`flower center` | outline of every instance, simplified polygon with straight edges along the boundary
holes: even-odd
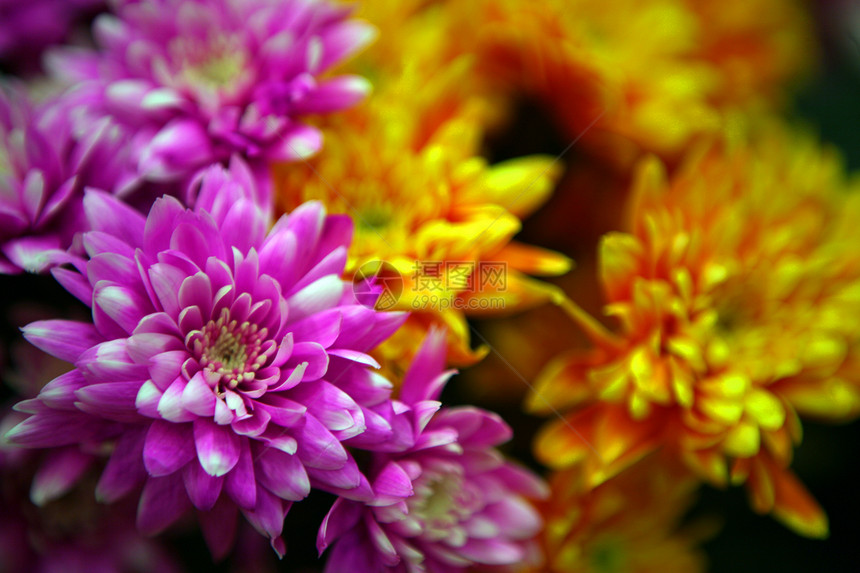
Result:
[[[246,53],[237,38],[220,36],[204,40],[189,38],[177,38],[170,45],[170,55],[178,71],[176,78],[181,83],[200,92],[211,92],[230,91],[234,89],[246,66]]]
[[[414,483],[414,495],[407,500],[409,514],[423,524],[424,536],[434,540],[458,537],[459,523],[465,520],[473,513],[474,509],[469,490],[459,473],[429,471]]]
[[[362,210],[356,218],[356,223],[360,230],[377,231],[385,228],[392,222],[392,215],[389,210],[379,206],[374,206]]]
[[[269,330],[246,321],[241,323],[235,320],[231,320],[229,310],[224,308],[217,320],[211,320],[200,330],[189,334],[190,345],[198,357],[200,364],[207,370],[220,376],[225,387],[236,388],[241,382],[253,380],[257,371],[266,361],[275,345],[264,345]]]
[[[590,560],[591,570],[597,573],[620,573],[628,569],[622,545],[615,541],[604,539],[597,543],[591,551]]]

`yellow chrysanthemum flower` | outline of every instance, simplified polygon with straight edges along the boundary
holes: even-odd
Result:
[[[356,228],[346,271],[350,275],[380,260],[392,266],[404,282],[398,300],[387,300],[386,309],[414,311],[405,328],[379,350],[385,359],[403,363],[416,348],[414,343],[430,323],[446,324],[450,339],[449,357],[454,364],[472,363],[483,354],[471,350],[465,316],[511,312],[546,300],[553,290],[527,275],[556,275],[568,271],[571,262],[561,255],[511,241],[520,228],[520,220],[548,199],[562,168],[552,157],[536,156],[514,159],[490,166],[480,155],[482,138],[497,109],[485,98],[476,96],[469,86],[474,75],[471,58],[463,57],[438,67],[425,42],[434,27],[413,25],[413,19],[376,7],[383,16],[368,8],[365,17],[393,36],[361,57],[354,68],[375,78],[375,92],[365,103],[352,110],[321,120],[327,142],[320,154],[303,164],[280,165],[276,176],[279,207],[288,212],[307,200],[322,200],[329,213],[346,213],[353,218]],[[403,28],[385,29],[386,22],[402,22]]]
[[[645,150],[672,159],[697,137],[715,133],[721,128],[723,110],[771,108],[779,102],[786,85],[809,68],[814,50],[810,20],[799,1],[769,0],[562,0],[479,0],[478,2],[447,2],[448,10],[460,18],[452,33],[460,50],[478,53],[480,70],[503,89],[524,91],[550,107],[571,139],[585,132],[583,142],[615,163],[627,165]]]
[[[772,514],[797,531],[808,536],[825,536],[828,528],[825,515],[788,469],[794,445],[802,438],[799,414],[838,422],[860,413],[858,362],[860,355],[860,259],[857,252],[860,229],[857,196],[847,194],[841,163],[832,151],[784,130],[771,129],[750,145],[719,145],[694,153],[669,181],[659,160],[649,158],[639,168],[632,203],[630,232],[606,234],[600,249],[600,275],[606,298],[605,312],[619,322],[618,332],[611,333],[570,303],[569,309],[597,344],[592,350],[571,352],[548,364],[529,403],[535,411],[575,408],[565,421],[550,422],[535,445],[540,460],[559,468],[583,462],[589,482],[596,485],[662,445],[673,451],[702,477],[715,485],[747,483],[755,510]]]
[[[582,472],[575,468],[553,473],[550,477],[551,493],[548,501],[539,506],[545,519],[545,528],[540,537],[545,561],[534,573],[606,573],[613,572],[636,573],[696,573],[705,571],[705,558],[695,545],[711,532],[712,526],[703,522],[681,530],[680,523],[693,501],[697,483],[666,460],[653,457],[594,489],[589,488],[584,482]]]

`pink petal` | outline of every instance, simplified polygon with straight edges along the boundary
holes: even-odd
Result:
[[[261,454],[255,465],[258,482],[271,492],[284,500],[298,501],[304,499],[310,493],[310,481],[303,465],[297,456],[286,454],[276,449],[269,449]]]
[[[150,359],[168,351],[180,351],[184,350],[184,346],[181,340],[176,336],[172,334],[168,334],[152,332],[138,332],[130,337],[127,346],[127,350],[131,358],[138,363],[148,364]],[[164,316],[162,312],[157,314]]]
[[[136,398],[142,385],[141,381],[131,382],[112,382],[101,384],[91,384],[76,391],[75,394],[79,401],[77,405],[80,410],[108,419],[124,422],[136,422],[141,419],[136,407]]]
[[[284,552],[283,541],[277,542],[282,532],[284,520],[291,504],[283,501],[275,496],[262,486],[258,485],[257,492],[257,504],[253,511],[242,510],[244,514],[250,523],[261,533],[267,536],[272,542],[273,546],[281,557]]]
[[[345,19],[337,24],[327,27],[320,35],[321,42],[324,48],[318,69],[324,70],[362,50],[374,40],[378,34],[377,29],[369,23],[354,19]]]
[[[83,376],[79,371],[75,369],[59,376],[43,387],[39,394],[39,400],[49,407],[56,409],[71,409],[76,408],[75,403],[78,399],[75,395],[75,391],[84,386],[86,382]]]
[[[86,267],[87,276],[90,281],[94,285],[102,280],[106,280],[116,284],[133,285],[140,282],[140,277],[133,259],[132,259],[116,252],[112,253],[102,253],[91,258]]]
[[[319,344],[324,348],[329,348],[337,338],[340,332],[342,316],[338,309],[333,309],[314,314],[290,325],[290,330],[295,341],[304,342],[304,341],[315,342]]]
[[[458,548],[459,553],[477,563],[491,565],[504,565],[516,563],[524,558],[524,548],[517,544],[504,541],[500,539],[471,539],[462,547]]]
[[[190,506],[182,480],[178,473],[164,477],[150,477],[145,484],[138,506],[137,519],[137,527],[144,535],[155,535],[163,531],[178,519]]]
[[[153,181],[171,181],[207,162],[213,157],[213,152],[210,139],[203,128],[195,121],[188,119],[177,119],[169,123],[159,131],[148,146],[143,151],[139,165],[139,171],[145,177]]]
[[[197,509],[205,511],[212,509],[219,496],[224,481],[224,477],[213,477],[206,473],[200,465],[196,463],[189,463],[183,467],[182,475],[186,490],[192,503]]]
[[[210,511],[198,512],[199,519],[204,538],[215,561],[219,561],[229,555],[235,543],[238,521],[238,509],[235,504],[226,499],[221,497]]]
[[[84,199],[84,206],[88,221],[92,230],[106,233],[114,236],[133,247],[142,246],[145,223],[145,217],[138,211],[114,197],[104,192],[93,190],[87,190]]]
[[[348,454],[339,441],[312,415],[307,415],[305,423],[302,427],[295,429],[295,436],[299,444],[298,454],[306,466],[327,470],[337,470],[343,468],[349,458]]]
[[[40,349],[67,362],[75,362],[84,351],[104,340],[91,323],[83,323],[65,320],[47,320],[30,323],[22,329],[24,337],[31,343]]]
[[[322,146],[322,133],[316,128],[299,124],[284,133],[277,139],[277,144],[266,150],[267,158],[271,161],[288,161],[305,160],[310,158],[319,151]]]
[[[444,369],[446,358],[446,330],[433,328],[427,335],[404,377],[400,398],[405,403],[411,405],[423,400],[437,400],[445,381],[438,378]]]
[[[307,366],[302,375],[301,381],[305,382],[320,379],[328,371],[329,359],[328,354],[322,346],[314,342],[299,342],[294,345],[293,352],[291,357],[288,363],[298,365],[306,362]]]
[[[218,399],[215,395],[213,389],[208,385],[202,372],[197,372],[189,381],[183,390],[181,397],[181,403],[183,408],[199,416],[206,417],[210,417],[214,416],[215,410],[215,404]]]
[[[319,279],[286,299],[290,309],[290,322],[296,322],[308,316],[336,306],[344,293],[345,283],[338,275],[329,275]]]
[[[321,554],[330,546],[333,541],[339,538],[356,526],[361,515],[361,505],[351,502],[342,498],[337,498],[323,520],[318,532],[316,545],[319,553]]]
[[[141,386],[135,399],[135,406],[140,414],[150,418],[161,418],[157,408],[163,393],[150,379]]]
[[[312,113],[327,113],[344,109],[352,106],[365,99],[372,89],[372,85],[365,79],[359,76],[343,75],[324,82],[309,92],[308,96],[295,103],[291,111],[301,114]]]
[[[248,440],[240,440],[240,455],[239,460],[234,468],[226,475],[225,488],[226,493],[243,509],[252,510],[256,504],[256,479],[253,464],[253,459]]]
[[[199,461],[204,470],[210,475],[216,477],[225,475],[238,464],[240,453],[240,438],[228,427],[220,426],[209,420],[198,418],[194,420],[194,437]]]
[[[189,412],[182,407],[181,397],[187,382],[180,377],[177,377],[164,392],[158,403],[158,414],[163,418],[171,422],[178,423],[195,421],[198,419],[193,413]]]
[[[156,477],[168,475],[174,473],[194,458],[194,450],[191,438],[191,426],[187,424],[179,424],[156,420],[151,424],[146,436],[143,453],[144,464],[149,474]]]
[[[152,356],[148,359],[149,373],[153,382],[162,390],[166,390],[182,373],[182,365],[188,357],[188,352],[185,350],[170,350]]]
[[[413,495],[412,479],[398,463],[390,460],[384,467],[374,480],[372,484],[375,496],[374,502],[370,505],[389,505]]]
[[[80,451],[76,446],[55,451],[50,453],[34,476],[30,491],[30,499],[36,506],[41,506],[62,496],[74,485],[93,461],[93,457]]]
[[[118,500],[142,483],[146,476],[143,458],[143,451],[146,432],[142,431],[129,431],[120,436],[96,487],[95,496],[98,501],[104,503],[112,503]]]

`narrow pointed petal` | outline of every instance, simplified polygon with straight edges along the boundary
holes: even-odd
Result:
[[[42,350],[65,361],[74,363],[84,351],[104,340],[92,324],[63,320],[47,320],[30,323],[22,329],[24,337],[31,343]]]
[[[33,479],[30,492],[30,499],[36,506],[41,506],[62,496],[74,485],[93,461],[93,457],[83,453],[76,447],[72,446],[52,453],[42,464]]]

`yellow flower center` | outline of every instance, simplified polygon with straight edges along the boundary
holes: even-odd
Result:
[[[206,41],[189,38],[177,38],[170,44],[169,51],[178,71],[176,79],[182,84],[201,92],[216,92],[235,88],[241,75],[247,64],[246,54],[239,39],[231,36],[209,37]]]
[[[455,546],[466,540],[466,533],[459,524],[468,518],[474,510],[471,503],[468,488],[459,472],[443,470],[441,471],[427,470],[414,485],[414,495],[407,500],[410,515],[422,524],[425,538],[436,540],[445,539]]]
[[[210,372],[219,375],[224,388],[235,388],[243,381],[249,381],[253,379],[257,371],[265,362],[272,349],[264,349],[263,344],[268,334],[268,328],[260,328],[255,324],[231,320],[229,310],[224,308],[217,320],[210,320],[202,329],[190,332],[187,337],[188,345],[198,357],[199,364]]]
[[[590,570],[596,573],[621,573],[628,570],[625,556],[621,544],[612,540],[602,540],[593,547],[590,556]]]

